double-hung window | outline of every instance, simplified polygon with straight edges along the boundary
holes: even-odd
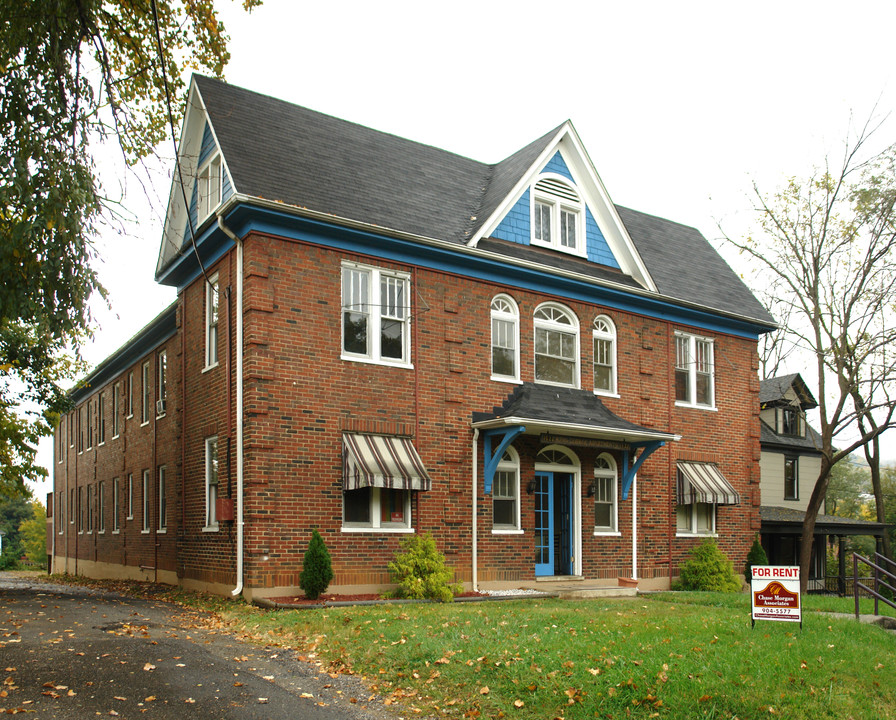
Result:
[[[598,394],[616,394],[616,331],[612,322],[607,316],[598,316],[593,322],[593,351],[594,355],[593,364],[593,374],[594,392]]]
[[[218,437],[210,437],[205,439],[205,474],[206,496],[205,531],[218,530],[218,522],[216,514],[216,502],[218,495]]]
[[[98,533],[105,533],[105,508],[106,500],[105,481],[100,481],[98,485],[98,496],[97,500],[98,510]]]
[[[94,427],[93,420],[94,416],[93,409],[93,401],[88,400],[86,404],[86,415],[87,419],[86,423],[87,435],[87,442],[86,449],[89,450],[93,447],[94,439]]]
[[[118,437],[120,433],[121,409],[120,405],[121,383],[119,382],[113,385],[112,390],[112,438],[114,439]]]
[[[342,268],[342,358],[406,366],[410,365],[410,295],[409,274],[346,263]]]
[[[584,206],[575,187],[566,179],[561,176],[546,175],[536,182],[534,188],[532,206],[532,243],[577,255],[585,255]]]
[[[709,503],[694,503],[676,506],[677,535],[715,535],[716,505]]]
[[[161,417],[165,415],[167,410],[166,406],[167,394],[167,352],[163,350],[157,355],[157,391],[156,416]]]
[[[120,483],[119,478],[115,477],[113,481],[113,502],[112,525],[113,533],[118,533],[120,529]]]
[[[98,396],[97,405],[97,423],[98,445],[103,445],[105,442],[106,424],[105,405],[105,393],[101,392]]]
[[[133,473],[128,473],[127,484],[126,519],[130,520],[133,519],[133,510],[134,490]]]
[[[799,500],[798,457],[784,457],[784,500]]]
[[[205,368],[215,367],[218,363],[218,330],[219,312],[218,275],[214,274],[205,285],[206,290],[205,337]]]
[[[148,469],[143,470],[142,493],[143,522],[142,527],[142,533],[149,533],[151,529],[151,471]]]
[[[493,525],[493,534],[520,531],[519,474],[519,460],[515,450],[508,448],[500,460],[494,475],[492,487]]]
[[[222,196],[222,185],[221,156],[217,153],[201,168],[198,177],[197,210],[197,221],[201,224],[210,213],[220,204]]]
[[[713,340],[683,333],[675,333],[675,388],[676,404],[710,408],[714,407],[714,379]]]
[[[142,407],[141,424],[146,424],[150,421],[151,389],[151,380],[150,363],[148,361],[143,363],[142,368]]]
[[[593,489],[595,517],[594,534],[616,533],[618,529],[617,520],[617,468],[614,458],[605,452],[596,458]]]
[[[519,313],[515,302],[508,295],[498,295],[491,301],[491,331],[492,363],[491,374],[493,379],[502,380],[519,380],[520,375],[519,370],[520,365],[519,356]]]
[[[158,531],[164,533],[167,529],[167,507],[166,484],[166,467],[161,465],[158,469]]]
[[[535,382],[575,387],[579,387],[578,348],[578,319],[568,308],[552,303],[547,303],[537,308],[534,315],[535,343]]]

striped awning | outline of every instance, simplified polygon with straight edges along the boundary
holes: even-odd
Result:
[[[431,479],[411,440],[404,437],[344,433],[343,438],[343,489],[347,491],[368,487],[374,487],[426,491],[431,488]]]
[[[709,503],[721,505],[739,505],[741,500],[737,492],[725,478],[715,464],[705,463],[678,462],[677,501],[678,505],[684,505],[700,503]]]

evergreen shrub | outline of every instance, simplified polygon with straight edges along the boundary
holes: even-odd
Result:
[[[388,567],[393,579],[398,585],[396,597],[415,599],[430,599],[446,602],[452,601],[455,594],[461,593],[462,587],[459,583],[452,584],[453,570],[446,565],[444,555],[438,551],[434,538],[428,532],[420,535],[408,536],[401,541],[400,550]]]
[[[299,583],[307,598],[315,600],[326,590],[333,578],[331,558],[324,541],[319,532],[315,529],[312,533],[311,539],[303,560],[303,569],[300,575]]]
[[[734,574],[732,563],[722,552],[713,538],[707,538],[704,542],[695,548],[691,553],[691,557],[681,565],[679,588],[683,590],[711,591],[722,592],[739,592],[742,584]]]
[[[747,557],[744,569],[744,577],[746,582],[750,583],[752,578],[752,574],[751,570],[753,566],[769,565],[767,555],[762,546],[758,535],[756,535]]]

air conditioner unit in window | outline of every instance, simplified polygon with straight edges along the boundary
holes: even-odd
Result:
[[[166,399],[158,399],[156,403],[156,412],[157,416],[165,415],[166,411]]]

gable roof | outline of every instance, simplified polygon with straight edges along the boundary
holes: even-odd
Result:
[[[817,403],[808,386],[798,372],[765,379],[760,381],[759,401],[762,407],[769,405],[789,405],[793,403],[787,398],[787,392],[792,389],[799,399],[801,408],[805,410],[817,407]]]
[[[462,246],[478,237],[507,201],[508,193],[519,189],[537,162],[563,142],[581,159],[582,172],[604,204],[603,224],[613,226],[621,248],[628,254],[629,277],[589,263],[633,290],[654,294],[654,288],[662,297],[772,327],[775,321],[696,229],[612,205],[568,121],[492,166],[450,152],[381,132],[207,77],[194,75],[184,126],[194,131],[207,118],[215,141],[222,154],[233,193],[244,199],[256,198],[331,218],[334,224],[360,223],[381,228],[383,233],[404,234]],[[170,223],[183,203],[173,191],[157,271],[160,278],[183,249],[183,234]],[[531,252],[536,261],[562,271],[581,272],[580,259],[557,252],[551,260]],[[494,255],[513,257],[521,251],[496,242],[479,245]],[[590,273],[599,282],[604,280],[599,271]],[[189,159],[181,157],[181,163],[191,167]]]
[[[792,436],[779,434],[767,423],[760,419],[760,446],[763,451],[775,449],[784,452],[792,452],[802,454],[810,454],[821,455],[822,442],[820,434],[809,424],[805,424],[806,432],[805,436]]]

